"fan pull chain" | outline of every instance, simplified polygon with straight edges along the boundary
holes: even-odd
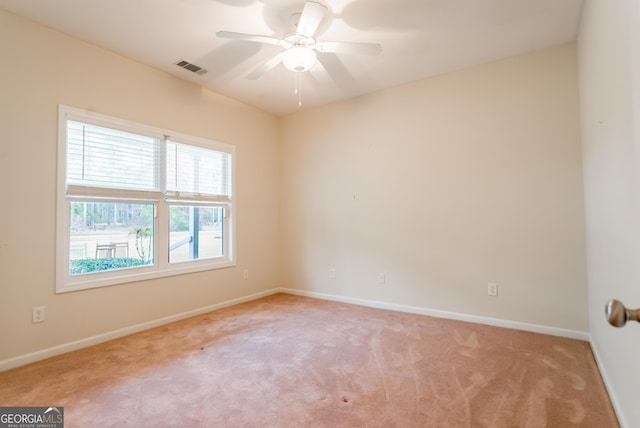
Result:
[[[294,93],[298,96],[298,107],[301,108],[302,106],[302,100],[301,79],[301,72],[295,72],[295,89]]]

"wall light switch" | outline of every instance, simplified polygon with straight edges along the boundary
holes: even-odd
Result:
[[[497,296],[498,294],[498,285],[495,283],[489,283],[488,286],[488,295],[493,296]]]

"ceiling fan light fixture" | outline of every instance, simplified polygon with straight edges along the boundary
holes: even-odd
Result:
[[[303,72],[308,70],[315,64],[316,58],[315,52],[310,48],[303,46],[295,46],[282,53],[282,62],[288,70],[295,72]]]

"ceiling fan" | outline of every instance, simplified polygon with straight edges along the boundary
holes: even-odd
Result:
[[[315,52],[333,54],[338,53],[361,54],[374,56],[380,54],[382,50],[380,44],[336,41],[316,41],[314,35],[327,12],[327,7],[315,1],[306,1],[301,14],[294,14],[297,21],[295,32],[286,35],[282,38],[225,31],[219,31],[215,34],[221,38],[234,39],[273,45],[282,47],[283,51],[247,75],[247,79],[255,80],[282,63],[289,70],[296,73],[297,78],[296,93],[299,93],[299,74],[312,68],[318,61],[328,72],[332,62],[323,60],[322,55],[318,56]]]

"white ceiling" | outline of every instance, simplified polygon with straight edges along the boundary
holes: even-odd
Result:
[[[383,53],[376,57],[342,54],[326,54],[331,73],[340,78],[333,80],[323,68],[302,74],[303,108],[308,108],[522,53],[540,49],[574,40],[578,30],[583,0],[314,0],[327,6],[329,11],[316,33],[316,40],[380,43]],[[305,0],[0,0],[0,7],[65,33],[211,89],[216,92],[279,115],[298,111],[294,74],[281,64],[254,82],[244,77],[281,51],[281,47],[216,37],[216,32],[222,30],[280,37],[292,31],[291,15],[302,10]],[[174,64],[183,59],[209,71],[199,76]]]

